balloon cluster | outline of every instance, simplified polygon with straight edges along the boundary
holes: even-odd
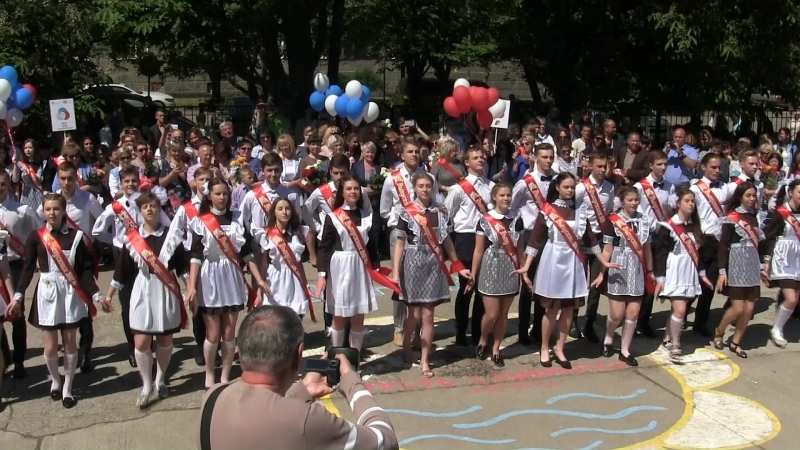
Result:
[[[370,123],[376,120],[379,115],[379,109],[377,104],[370,101],[371,92],[368,87],[355,80],[349,81],[345,87],[344,92],[338,85],[330,85],[329,79],[325,74],[317,73],[314,79],[315,92],[311,94],[309,101],[311,108],[318,112],[325,110],[333,117],[340,116],[347,119],[352,124],[358,126],[361,122]]]
[[[459,78],[454,84],[453,95],[445,99],[443,105],[445,112],[452,117],[459,118],[462,114],[467,114],[474,109],[479,126],[485,130],[491,129],[492,120],[501,117],[505,112],[506,106],[505,102],[501,100],[499,91],[493,87],[486,88],[470,85],[469,81],[463,78]]]
[[[31,107],[36,99],[36,90],[31,84],[20,84],[18,80],[18,74],[15,68],[11,66],[5,66],[0,69],[0,120],[4,120],[6,124],[9,128],[14,128],[21,124],[24,117],[22,111]]]

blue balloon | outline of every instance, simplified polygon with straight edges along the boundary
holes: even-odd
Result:
[[[5,103],[8,110],[12,109],[17,107],[16,94],[17,93],[12,92],[8,98]]]
[[[336,100],[334,104],[334,108],[338,116],[347,117],[348,106],[349,100],[346,96],[342,95]]]
[[[326,90],[325,95],[326,99],[328,97],[327,96],[331,95],[342,96],[343,92],[341,88],[337,85],[332,85]]]
[[[34,99],[34,95],[29,89],[25,88],[20,88],[16,93],[16,103],[19,109],[24,110],[28,108],[33,105]]]
[[[326,96],[324,94],[319,92],[313,92],[310,97],[309,102],[312,109],[318,112],[320,112],[324,109]]]
[[[15,93],[24,87],[23,86],[21,83],[17,82],[12,85],[12,93]]]
[[[363,105],[365,105],[369,103],[371,99],[371,92],[369,88],[365,85],[362,84],[362,94],[360,98],[360,102],[361,101]]]
[[[5,66],[0,69],[0,78],[6,79],[12,86],[12,87],[16,84],[18,80],[18,76],[17,72],[14,67],[10,66]]]
[[[358,118],[362,115],[364,106],[360,99],[348,99],[346,107],[347,117],[354,119]]]

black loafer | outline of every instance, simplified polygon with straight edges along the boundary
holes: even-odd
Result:
[[[611,345],[603,344],[602,347],[602,356],[607,358],[612,356],[613,354],[613,349]]]
[[[572,369],[572,366],[570,361],[565,359],[566,360],[561,360],[558,356],[554,356],[554,362],[563,368],[568,370]]]
[[[600,340],[595,330],[593,325],[589,325],[587,324],[584,328],[582,334],[583,332],[583,335],[589,342],[594,343],[600,342]]]
[[[485,352],[486,349],[484,345],[478,345],[476,348],[476,355],[477,359],[482,360],[486,360],[487,356]]]
[[[87,355],[80,366],[80,370],[82,374],[87,374],[92,372],[94,368],[94,365],[89,356]]]
[[[548,360],[549,361],[544,361],[540,359],[540,364],[544,367],[548,368],[552,367],[552,359]]]
[[[631,367],[638,367],[638,361],[631,355],[626,356],[621,353],[618,355],[618,359],[626,364]]]
[[[66,397],[62,399],[62,405],[65,409],[69,409],[73,408],[76,404],[76,400],[72,397]]]
[[[134,355],[132,353],[128,358],[129,365],[133,368],[137,368],[138,367],[138,363],[137,363]]]
[[[203,351],[198,351],[195,356],[194,359],[197,366],[202,367],[206,364],[204,356],[202,352]]]
[[[492,355],[492,360],[495,366],[501,368],[505,366],[502,354],[494,354],[496,355]]]
[[[59,388],[59,390],[56,390],[50,391],[50,397],[52,401],[58,401],[62,399],[62,392]]]

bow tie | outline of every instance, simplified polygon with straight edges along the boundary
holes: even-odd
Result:
[[[755,184],[756,182],[755,178],[753,177],[751,177],[746,180],[746,181],[750,183]]]
[[[660,182],[660,183],[655,182],[654,184],[653,182],[653,187],[659,189],[664,189],[664,182]]]
[[[545,181],[549,182],[553,180],[554,176],[552,175],[541,175],[540,177],[540,181],[545,182]]]
[[[723,183],[719,181],[715,182],[710,183],[709,187],[712,188],[721,188],[723,185]]]

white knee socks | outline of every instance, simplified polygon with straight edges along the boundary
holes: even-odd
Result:
[[[54,356],[50,357],[46,354],[44,354],[44,358],[47,369],[51,378],[51,387],[50,391],[57,391],[61,389],[61,380],[59,371],[58,352]]]
[[[355,331],[351,330],[349,337],[349,343],[350,347],[359,351],[360,351],[362,347],[365,334],[365,330],[359,331]]]
[[[203,351],[206,362],[206,374],[205,387],[210,388],[214,385],[215,379],[215,364],[218,345],[217,343],[213,343],[207,340],[205,340],[203,347]]]
[[[788,320],[791,317],[793,310],[788,309],[781,305],[778,310],[773,328],[782,333],[785,325]]]
[[[610,314],[607,318],[606,331],[604,341],[604,345],[612,345],[615,332],[620,322],[612,320]]]
[[[235,352],[236,344],[235,339],[231,341],[222,341],[222,349],[221,354],[222,364],[221,383],[228,383],[230,378],[230,374],[233,363]]]
[[[141,351],[137,349],[134,352],[138,368],[143,384],[143,393],[148,394],[152,393],[152,368],[153,360],[152,353],[149,349],[145,351]]]
[[[621,345],[621,354],[624,356],[630,356],[629,348],[634,336],[637,323],[636,321],[626,319],[623,331]]]
[[[156,348],[157,373],[156,374],[155,384],[156,388],[162,385],[166,385],[166,377],[165,375],[169,365],[173,350],[173,346],[163,347],[157,345]]]
[[[675,346],[680,347],[680,335],[682,330],[683,320],[671,314],[669,325],[668,323],[669,330],[669,334],[671,341]]]
[[[77,365],[78,359],[78,353],[68,354],[64,353],[64,364],[65,380],[62,392],[62,398],[71,398],[72,396],[71,389],[74,376]]]
[[[338,330],[331,328],[330,338],[332,347],[342,347],[344,342],[344,338],[345,332],[344,330]],[[352,336],[352,330],[351,333]]]

